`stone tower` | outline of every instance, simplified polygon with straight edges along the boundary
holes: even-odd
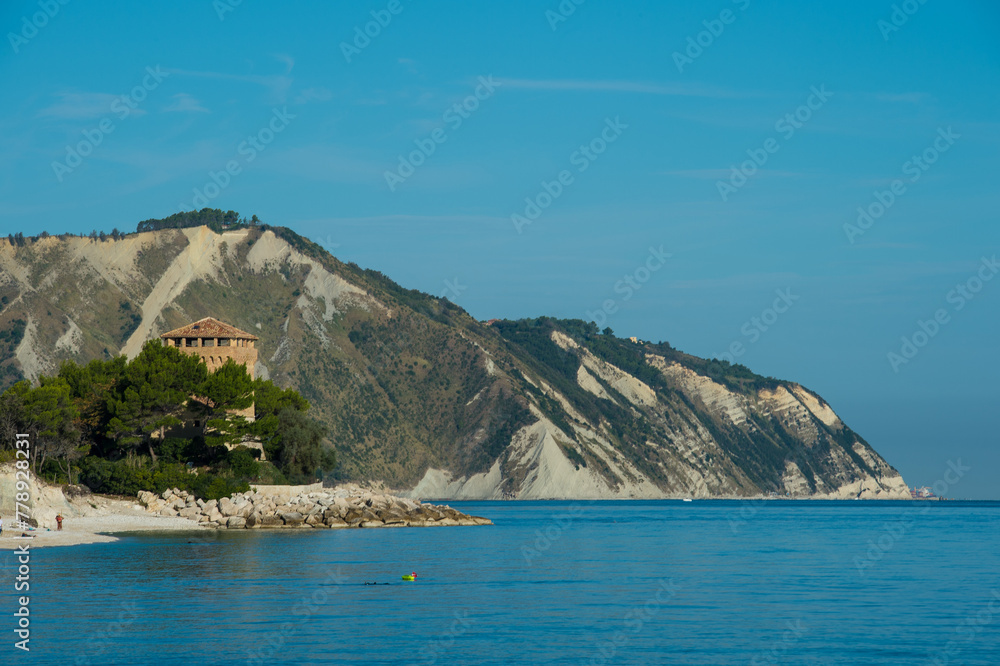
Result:
[[[204,359],[209,371],[214,372],[230,358],[246,367],[251,379],[255,376],[254,372],[258,351],[255,345],[257,337],[211,317],[207,317],[198,321],[162,334],[163,345],[181,348],[182,351],[196,355]],[[248,409],[236,412],[252,421],[254,417],[254,408],[252,404]]]

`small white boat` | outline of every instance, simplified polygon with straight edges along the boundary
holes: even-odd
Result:
[[[682,502],[692,502],[693,500],[694,499],[688,498],[683,498]]]

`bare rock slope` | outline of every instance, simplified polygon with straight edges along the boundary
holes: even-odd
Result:
[[[17,246],[0,239],[0,366],[0,387],[57,370],[59,362],[137,353],[146,339],[206,316],[213,316],[260,336],[257,374],[301,391],[327,426],[342,463],[339,473],[344,480],[378,480],[413,498],[613,498],[786,496],[844,498],[909,498],[903,479],[817,395],[796,383],[757,376],[747,369],[687,355],[664,343],[635,343],[599,333],[593,323],[547,319],[480,323],[450,302],[398,286],[382,274],[340,262],[318,246],[286,229],[254,227],[221,233],[198,227],[131,234],[118,240],[47,237]]]

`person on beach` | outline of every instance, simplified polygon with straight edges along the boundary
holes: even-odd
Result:
[[[63,518],[61,514],[57,514],[56,518],[57,526],[57,531],[61,531],[62,530],[62,526]]]

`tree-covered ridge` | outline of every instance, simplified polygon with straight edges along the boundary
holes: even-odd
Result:
[[[32,437],[34,473],[54,480],[79,481],[102,493],[133,494],[141,490],[160,492],[169,487],[188,489],[209,500],[246,489],[248,482],[302,483],[324,477],[336,464],[334,452],[326,443],[326,430],[306,414],[310,404],[293,389],[281,389],[268,380],[251,379],[244,366],[230,360],[214,373],[209,373],[203,359],[151,340],[131,362],[122,356],[81,365],[66,360],[55,377],[41,376],[37,385],[22,380],[0,395],[0,437],[7,448],[17,433],[29,433]],[[250,440],[261,443],[268,462],[258,462],[259,451],[239,445]],[[192,425],[198,434],[188,438],[170,437],[170,429],[181,426],[190,434]],[[252,423],[234,411],[248,408],[253,401],[256,418]],[[1,453],[10,459],[14,452],[8,448]]]
[[[564,350],[551,340],[552,331],[559,331],[569,336],[596,356],[640,379],[653,388],[668,389],[661,373],[647,363],[646,354],[655,354],[710,378],[732,390],[739,392],[775,387],[785,382],[757,374],[742,364],[732,364],[725,360],[699,358],[676,350],[666,341],[655,343],[618,338],[610,328],[600,331],[595,323],[578,319],[567,320],[545,317],[531,319],[509,320],[498,320],[492,323],[504,339],[517,345],[544,365],[557,369],[569,380],[575,383],[579,362],[577,354]]]
[[[319,245],[289,229],[259,224],[232,235],[166,228],[129,239],[119,248],[134,261],[135,275],[122,282],[91,244],[72,239],[12,249],[13,264],[25,278],[0,287],[0,364],[0,392],[21,377],[49,373],[64,360],[109,362],[146,315],[158,331],[188,324],[192,312],[207,312],[259,336],[261,372],[279,385],[293,388],[312,406],[307,415],[323,423],[344,463],[335,472],[337,480],[382,480],[396,488],[413,488],[429,469],[445,470],[458,479],[501,469],[499,493],[515,496],[533,479],[535,459],[523,453],[546,428],[572,464],[604,478],[611,489],[643,478],[667,492],[677,492],[699,474],[713,492],[738,494],[781,490],[785,466],[794,459],[814,491],[840,487],[870,471],[854,447],[878,469],[885,469],[870,447],[839,426],[829,428],[805,411],[768,416],[770,394],[803,390],[795,384],[757,375],[743,366],[685,355],[668,344],[624,340],[590,322],[545,318],[481,323],[447,299],[400,286],[387,275],[338,260]],[[146,422],[134,416],[135,406],[156,405],[156,396],[122,390],[111,407],[101,398],[87,419],[105,419],[98,444],[107,448],[87,456],[97,483],[133,458],[165,468],[182,460],[210,474],[216,462],[206,452],[241,441],[245,427],[224,408],[216,418],[203,399],[199,420],[209,428],[196,442],[155,436],[159,426],[170,433],[172,419],[195,419],[189,412],[149,411]],[[271,422],[273,430],[256,434],[276,468],[263,464],[260,474],[296,469],[304,478],[318,466],[311,452],[279,441],[279,432],[307,440],[315,437],[291,412],[279,420],[279,409],[267,409],[261,386],[254,382],[258,429]],[[212,259],[214,266],[153,310],[143,303],[187,253]],[[217,378],[227,390],[214,393],[212,404],[238,406],[247,394],[224,369]],[[256,461],[246,452],[219,470],[230,478],[249,476]],[[752,418],[736,422],[714,404],[727,390],[732,404],[744,405]],[[652,402],[635,401],[632,376],[655,392]],[[556,331],[576,341],[578,349],[553,340]],[[536,428],[541,414],[562,432],[543,424]],[[107,411],[121,420],[111,429]],[[29,289],[45,279],[46,289]]]
[[[228,229],[232,229],[259,225],[259,220],[255,214],[249,220],[245,217],[241,217],[236,211],[230,210],[225,212],[220,209],[204,208],[200,210],[179,212],[162,219],[149,219],[139,222],[137,226],[137,233],[166,229],[179,229],[202,226],[206,226],[218,233]]]

